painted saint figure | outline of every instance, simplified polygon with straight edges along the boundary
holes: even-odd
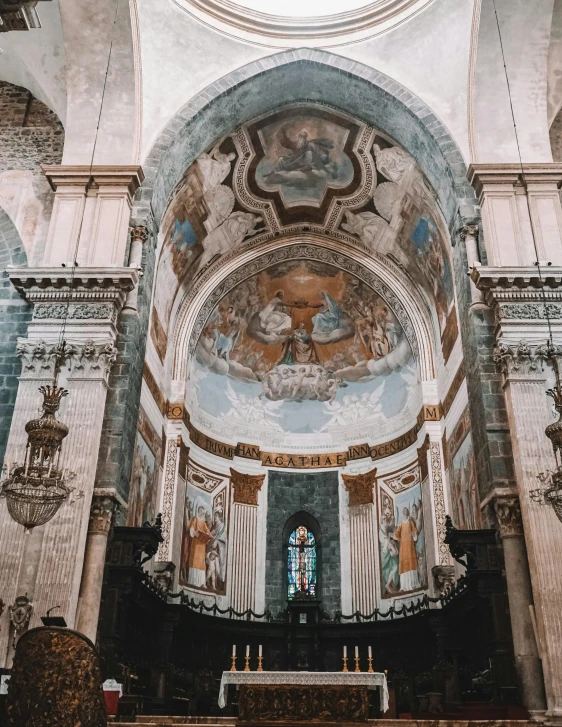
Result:
[[[287,339],[283,345],[283,349],[282,356],[278,364],[292,365],[299,364],[318,364],[319,361],[315,346],[311,336],[306,330],[303,323],[299,323]]]
[[[218,508],[214,511],[212,526],[210,532],[211,540],[207,543],[206,556],[207,571],[206,574],[206,584],[209,589],[214,591],[223,587],[225,580],[227,539],[226,538],[226,525],[224,521],[224,514],[222,508]]]
[[[403,591],[410,591],[420,587],[417,556],[416,549],[416,543],[418,536],[418,531],[415,522],[410,516],[410,512],[408,508],[404,507],[402,512],[403,516],[403,520],[398,526],[395,531],[395,537],[399,544],[399,563],[400,589]]]
[[[279,157],[273,169],[267,174],[265,178],[288,172],[299,172],[304,174],[315,173],[328,174],[332,176],[337,176],[337,165],[332,161],[330,153],[334,146],[333,140],[326,138],[309,139],[308,131],[303,129],[298,133],[296,141],[291,140],[287,135],[285,127],[280,132],[278,140],[283,147],[291,151],[290,154]]]
[[[267,304],[258,315],[263,331],[267,334],[280,334],[292,327],[292,320],[287,311],[287,306],[283,300],[283,291],[277,291],[274,297]]]
[[[211,533],[205,519],[205,510],[203,506],[199,505],[196,516],[192,518],[189,524],[189,533],[191,541],[189,549],[188,562],[188,584],[198,587],[205,587],[206,583],[206,545],[211,537]]]
[[[312,317],[312,321],[314,325],[313,334],[330,334],[341,327],[342,309],[330,295],[325,291],[321,292],[322,303],[318,306],[310,306],[320,308],[320,312]]]

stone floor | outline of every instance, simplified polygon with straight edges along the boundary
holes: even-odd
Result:
[[[397,719],[378,719],[367,721],[368,727],[530,727],[537,724],[527,720],[435,720]],[[136,722],[117,722],[122,727],[137,727],[142,724],[146,727],[190,727],[194,725],[200,725],[206,727],[234,727],[239,724],[236,718],[206,717],[138,716]],[[347,727],[347,723],[323,723],[317,722],[318,727]],[[302,727],[299,723],[291,721],[291,727]],[[279,722],[280,726],[287,727],[287,722]],[[306,727],[310,727],[310,723],[306,723]],[[259,727],[256,722],[255,727]],[[353,723],[356,727],[358,723]]]

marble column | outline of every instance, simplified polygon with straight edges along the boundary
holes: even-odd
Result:
[[[551,507],[534,503],[530,493],[538,487],[537,474],[556,467],[551,445],[544,432],[549,421],[549,417],[541,355],[546,347],[533,347],[522,341],[515,345],[500,342],[495,350],[494,358],[504,375],[504,390],[511,434],[518,493],[530,571],[533,596],[538,651],[541,656],[548,708],[547,717],[556,722],[562,722],[562,612],[560,605],[562,598],[562,569],[559,564],[562,551],[562,526]],[[533,680],[535,687],[538,680],[536,663],[527,658],[525,667],[533,670],[524,679]],[[513,593],[519,601],[530,596],[525,594],[520,582]],[[508,543],[508,552],[513,559],[518,557],[516,543]],[[539,703],[539,695],[534,695],[533,705]]]
[[[519,684],[520,695],[524,705],[535,719],[543,717],[546,710],[546,704],[542,668],[535,636],[531,613],[533,606],[533,599],[528,560],[524,537],[519,496],[507,489],[503,491],[498,489],[491,496],[502,542],[509,602],[516,670]]]
[[[229,592],[230,604],[236,611],[243,612],[249,609],[255,610],[257,543],[257,523],[258,497],[266,475],[252,475],[239,472],[231,468],[230,472],[233,495],[233,501],[231,515],[230,557],[232,562]]]
[[[371,471],[359,474],[342,474],[344,485],[348,493],[348,499],[350,530],[352,613],[359,612],[366,616],[372,614],[377,605],[376,582],[376,539],[374,515],[374,488],[376,481],[376,468]]]
[[[460,236],[464,243],[467,257],[468,273],[476,266],[480,265],[480,258],[478,248],[478,244],[479,226],[475,224],[463,226],[460,232]],[[477,287],[472,278],[470,278],[471,300],[471,308],[477,307],[486,307],[486,305],[483,294]]]
[[[140,276],[141,272],[142,255],[143,245],[148,238],[148,231],[146,227],[142,226],[136,226],[131,228],[131,239],[129,255],[129,267],[138,270]],[[132,314],[137,312],[139,285],[138,282],[133,289],[128,293],[122,313]]]
[[[101,598],[108,535],[110,530],[117,501],[112,497],[106,495],[94,494],[91,505],[79,597],[78,614],[76,629],[85,635],[95,644]]]

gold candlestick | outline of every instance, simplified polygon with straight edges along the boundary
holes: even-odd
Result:
[[[359,660],[359,656],[355,656],[355,672],[360,672]]]
[[[348,658],[347,656],[343,656],[343,667],[342,671],[344,672],[348,672],[347,664]]]
[[[262,670],[263,672],[262,662],[263,658],[262,655],[258,655],[258,664],[257,671],[261,672]]]
[[[245,657],[245,664],[244,671],[247,672],[251,671],[250,668],[249,663],[250,657],[248,653]]]
[[[231,657],[231,662],[232,660],[230,672],[231,671],[237,671],[236,668],[236,655],[233,654]]]
[[[369,663],[368,669],[368,673],[373,673],[374,671],[372,665],[372,656],[369,656],[368,659],[368,665]]]

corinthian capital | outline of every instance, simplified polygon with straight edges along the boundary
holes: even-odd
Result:
[[[539,376],[542,372],[542,362],[546,358],[545,354],[546,348],[543,346],[530,346],[526,341],[522,340],[518,344],[514,345],[507,344],[500,341],[495,347],[493,353],[493,360],[496,365],[506,377],[515,376]]]
[[[74,378],[89,378],[106,380],[110,370],[117,357],[117,350],[112,342],[101,343],[88,340],[81,344],[65,344],[63,349],[59,343],[48,343],[42,340],[33,341],[18,339],[16,350],[22,361],[22,378],[51,378],[54,374],[55,365],[57,361],[61,367],[68,366],[70,370],[70,375]]]
[[[90,533],[107,535],[111,527],[113,517],[116,507],[116,503],[113,498],[103,495],[94,495],[92,501],[89,520],[88,531]]]
[[[131,235],[131,239],[143,243],[148,239],[148,231],[147,227],[143,226],[134,226],[130,228]]]
[[[523,529],[519,497],[514,494],[509,495],[499,495],[494,498],[494,509],[498,523],[501,538],[522,535]]]
[[[464,241],[466,237],[471,237],[477,239],[479,234],[479,226],[476,224],[468,224],[463,226],[460,230],[460,238]]]
[[[231,468],[230,470],[231,478],[231,482],[234,492],[234,502],[249,505],[258,505],[258,492],[260,491],[264,481],[265,475],[251,475],[238,472]]]
[[[356,475],[350,475],[342,474],[344,485],[349,494],[349,506],[351,507],[373,503],[373,490],[376,479],[376,468],[368,472]]]

